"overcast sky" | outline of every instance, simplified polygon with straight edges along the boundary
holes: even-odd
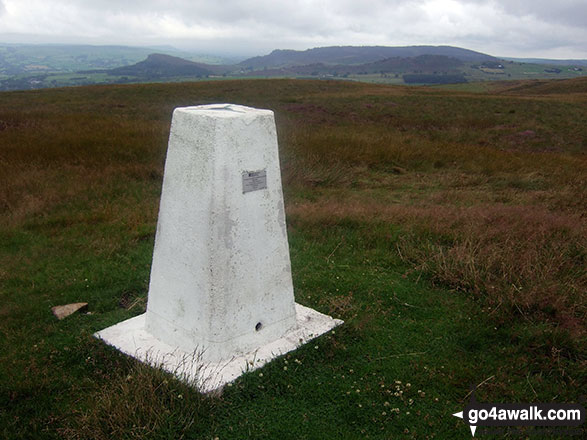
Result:
[[[169,45],[199,53],[249,56],[269,53],[273,49],[302,49],[331,45],[452,45],[480,51],[496,56],[557,58],[587,58],[587,0],[267,0],[0,0],[0,42],[75,43],[153,46]]]

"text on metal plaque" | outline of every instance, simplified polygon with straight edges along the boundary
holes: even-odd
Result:
[[[252,172],[248,171],[243,172],[242,176],[243,184],[243,194],[245,193],[268,188],[267,187],[267,181],[266,170],[261,170]]]

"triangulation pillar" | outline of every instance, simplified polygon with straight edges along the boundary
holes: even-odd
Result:
[[[174,111],[165,168],[146,313],[98,332],[97,336],[129,355],[162,367],[208,391],[215,389],[235,379],[244,371],[254,369],[342,323],[294,302],[275,124],[272,111],[228,104],[178,108]]]

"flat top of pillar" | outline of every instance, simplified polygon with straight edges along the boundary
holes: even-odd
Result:
[[[175,111],[185,112],[190,114],[214,117],[230,118],[235,117],[266,115],[271,115],[274,113],[270,110],[253,108],[241,105],[226,103],[221,103],[217,104],[212,104],[195,106],[181,107],[176,108]]]

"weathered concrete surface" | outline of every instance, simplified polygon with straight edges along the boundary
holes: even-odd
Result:
[[[295,326],[295,314],[275,125],[272,111],[233,105],[221,104],[176,109],[174,113],[165,170],[149,292],[146,322],[147,330],[165,342],[190,352],[196,347],[206,347],[205,359],[215,362],[262,345],[282,335]],[[266,170],[267,189],[243,193],[243,173]]]
[[[273,343],[301,332],[313,333],[296,318],[279,164],[277,139],[273,112],[229,104],[179,108],[174,111],[165,169],[146,313],[140,320],[141,328],[121,326],[146,344],[131,350],[124,333],[100,332],[98,336],[129,354],[155,347],[165,353],[171,347],[181,353],[198,353],[200,364],[216,365],[268,347],[280,353],[292,344]],[[304,312],[325,332],[340,322]]]
[[[192,384],[204,393],[216,390],[233,381],[245,372],[259,368],[276,357],[289,352],[341,324],[342,320],[334,319],[309,308],[296,304],[297,326],[281,337],[245,353],[236,353],[231,358],[217,362],[204,362],[206,347],[197,347],[192,351],[186,351],[161,341],[145,330],[146,313],[98,332],[96,336],[125,353],[155,367],[159,367]]]

